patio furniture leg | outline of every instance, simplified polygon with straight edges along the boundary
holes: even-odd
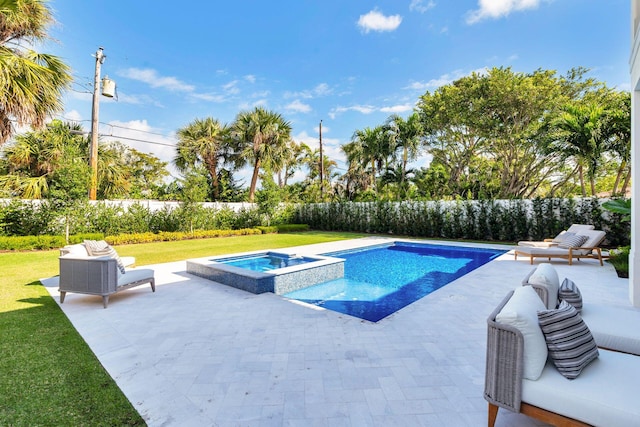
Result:
[[[60,294],[60,303],[62,304],[64,301],[66,294],[66,292],[65,291],[61,291]]]
[[[152,278],[150,282],[151,288],[152,288],[152,292],[155,292],[155,278]]]
[[[494,427],[498,412],[499,407],[490,403],[489,402],[488,415],[488,427]]]
[[[109,295],[105,295],[102,297],[103,301],[103,305],[105,309],[107,308],[109,299]]]

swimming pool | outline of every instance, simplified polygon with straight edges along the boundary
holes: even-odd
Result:
[[[288,254],[275,252],[270,252],[254,255],[247,255],[235,257],[221,258],[215,261],[225,264],[254,271],[269,271],[277,269],[295,266],[317,261],[317,259],[303,256],[292,256]]]
[[[354,250],[335,252],[322,255],[345,259],[344,277],[284,294],[283,296],[374,322],[380,320],[507,252],[502,250],[400,242],[390,244]]]

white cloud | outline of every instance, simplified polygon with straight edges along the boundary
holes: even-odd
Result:
[[[223,90],[229,94],[237,94],[241,91],[240,90],[237,86],[239,82],[238,80],[234,80],[222,86]]]
[[[244,79],[250,83],[255,83],[256,81],[256,76],[254,75],[248,75],[244,76]]]
[[[83,119],[82,115],[76,110],[72,110],[64,113],[64,120],[68,121],[77,122],[81,122]]]
[[[487,69],[485,68],[480,68],[470,71],[472,72],[465,72],[461,70],[454,70],[453,72],[444,74],[434,79],[425,82],[421,81],[416,81],[412,82],[407,86],[404,89],[419,91],[424,91],[429,90],[436,89],[441,86],[449,84],[463,77],[471,75],[473,73],[482,74],[486,73]]]
[[[329,113],[329,118],[334,119],[339,114],[350,111],[355,111],[359,112],[363,114],[370,114],[376,111],[376,109],[374,106],[366,105],[355,105],[353,106],[345,107],[339,106],[332,109]]]
[[[285,106],[285,109],[292,112],[296,112],[307,113],[309,112],[313,109],[307,104],[302,103],[301,101],[297,99]]]
[[[466,22],[471,25],[486,19],[496,19],[507,16],[514,11],[520,11],[528,9],[534,9],[538,7],[541,1],[542,0],[478,0],[479,9],[467,12]]]
[[[393,31],[398,28],[402,21],[402,17],[399,15],[394,15],[386,16],[377,10],[373,10],[365,14],[360,16],[357,25],[361,28],[363,32],[368,33],[372,31],[382,32],[387,31]]]
[[[196,99],[206,101],[218,103],[222,103],[228,101],[228,98],[224,95],[213,93],[193,93],[191,96]]]
[[[333,89],[326,83],[320,83],[313,88],[309,90],[305,90],[298,92],[285,92],[284,97],[287,98],[303,98],[307,99],[325,96],[327,96],[333,93]]]
[[[185,83],[174,77],[167,77],[159,76],[156,70],[150,69],[128,68],[129,69],[122,70],[117,73],[120,76],[143,82],[154,88],[164,88],[172,91],[191,92],[195,89],[193,85]]]
[[[412,0],[410,5],[409,8],[411,11],[416,11],[420,13],[424,13],[430,9],[434,8],[437,4],[432,0],[430,0],[425,4],[424,0]]]
[[[403,104],[401,105],[397,105],[388,107],[384,107],[380,108],[381,113],[382,112],[389,113],[401,113],[413,110],[413,106],[408,104]]]

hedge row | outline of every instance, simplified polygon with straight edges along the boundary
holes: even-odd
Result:
[[[538,240],[553,236],[574,223],[591,224],[607,233],[606,245],[613,247],[628,244],[630,237],[630,223],[621,220],[621,215],[611,213],[601,208],[602,199],[592,198],[575,199],[491,200],[379,202],[355,202],[308,204],[297,205],[294,217],[294,222],[307,223],[312,229],[390,234],[420,237],[515,242],[519,240]]]

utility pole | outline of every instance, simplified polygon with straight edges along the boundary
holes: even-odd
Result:
[[[321,199],[324,200],[323,177],[323,159],[322,138],[322,120],[320,120],[319,129],[319,136],[320,158],[319,173],[320,179],[320,183]]]
[[[103,49],[101,46],[97,51],[95,55],[96,60],[92,108],[91,137],[90,150],[90,158],[89,163],[91,170],[91,183],[89,191],[89,200],[96,200],[97,190],[98,172],[97,168],[98,164],[98,134],[99,112],[100,75],[100,68],[106,57],[103,53]]]

